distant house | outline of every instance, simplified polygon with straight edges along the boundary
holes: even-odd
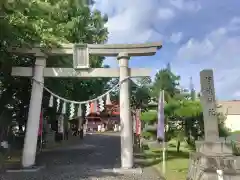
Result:
[[[226,127],[230,129],[232,131],[240,131],[240,100],[233,100],[231,101],[218,101],[217,106],[218,104],[218,112],[222,112],[226,117],[225,123]]]

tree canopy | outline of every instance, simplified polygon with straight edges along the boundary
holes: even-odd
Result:
[[[159,94],[159,90],[164,90],[165,92],[165,100],[168,101],[175,96],[180,93],[180,90],[178,86],[179,84],[180,76],[175,75],[171,70],[170,65],[169,63],[167,67],[168,68],[162,69],[156,73],[154,81],[152,87],[152,96],[155,100],[158,99]]]
[[[31,87],[31,82],[30,78],[12,77],[10,73],[12,65],[23,66],[33,66],[35,59],[33,56],[25,55],[15,55],[8,52],[8,48],[12,46],[30,47],[36,44],[49,48],[59,45],[61,43],[83,43],[100,44],[107,41],[108,32],[104,25],[107,21],[107,17],[96,10],[91,10],[90,5],[94,2],[88,1],[91,4],[86,4],[87,1],[83,0],[76,1],[74,0],[38,0],[18,1],[4,0],[0,5],[0,24],[1,28],[0,39],[0,60],[1,82],[0,90],[1,94],[0,101],[0,114],[6,111],[11,111],[8,118],[10,123],[12,118],[23,123],[26,121],[30,97]],[[55,93],[66,98],[79,101],[91,98],[101,94],[107,87],[108,78],[82,79],[45,78],[45,85]],[[72,67],[72,57],[63,57],[56,56],[47,58],[47,66],[54,67]],[[102,57],[91,56],[90,61],[91,67],[102,67],[104,58]],[[49,98],[49,94],[44,92],[43,107],[47,106]]]

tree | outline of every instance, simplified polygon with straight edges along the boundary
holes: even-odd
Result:
[[[147,82],[149,82],[147,86],[149,89],[148,91],[150,95],[148,103],[151,99],[155,104],[156,102],[156,108],[155,106],[156,111],[147,112],[142,115],[143,120],[147,122],[148,123],[153,124],[157,123],[157,106],[158,98],[160,91],[160,90],[164,90],[165,97],[165,101],[168,102],[172,99],[180,95],[180,89],[178,88],[179,84],[180,77],[175,75],[171,70],[170,64],[168,64],[166,68],[161,70],[160,71],[156,73],[153,83],[150,82],[152,81],[147,80]],[[165,124],[168,125],[168,119],[173,116],[172,115],[172,110],[175,108],[173,103],[172,106],[165,107]],[[171,133],[168,133],[171,131],[171,127],[167,133],[167,138],[165,139],[169,139],[171,137]],[[152,133],[156,134],[156,130]],[[145,109],[148,110],[148,109],[149,108]]]
[[[160,90],[164,90],[165,94],[165,100],[168,101],[172,98],[177,94],[180,94],[180,89],[178,88],[179,84],[180,76],[177,76],[171,71],[170,66],[169,64],[168,67],[164,69],[163,69],[156,73],[152,88],[152,96],[156,101],[158,98]]]
[[[195,142],[195,141],[199,135],[199,128],[202,126],[198,123],[202,122],[202,119],[199,119],[202,113],[202,109],[200,104],[199,101],[183,100],[185,101],[180,101],[180,105],[178,109],[174,110],[176,111],[174,112],[179,120],[180,123],[179,124],[180,127],[178,132],[177,133],[177,142],[178,140],[177,149],[178,153],[180,149],[180,144],[184,139],[184,137],[187,137],[187,141],[190,145],[192,141],[192,139],[190,138],[194,137],[193,141]]]
[[[150,77],[147,77],[143,78],[137,78],[136,81],[137,82],[131,81],[131,97],[132,107],[139,108],[143,111],[147,110],[148,106],[148,102],[149,103],[151,98],[150,94],[151,92],[150,88],[151,84],[151,79]]]
[[[107,21],[107,16],[102,16],[99,11],[91,11],[85,0],[74,1],[70,0],[40,0],[16,1],[4,0],[0,5],[0,24],[1,28],[0,39],[0,54],[1,58],[0,62],[1,78],[1,90],[2,95],[0,99],[0,115],[5,110],[9,111],[10,107],[15,110],[11,114],[16,116],[17,121],[25,123],[27,116],[27,112],[29,104],[31,88],[31,80],[15,77],[11,77],[10,74],[12,65],[23,66],[33,66],[35,58],[27,55],[21,56],[17,56],[7,52],[8,48],[12,46],[25,46],[30,47],[34,44],[39,44],[43,47],[52,48],[50,47],[57,46],[61,43],[104,43],[107,39],[107,29],[103,26]],[[45,78],[45,85],[54,92],[59,95],[74,100],[86,100],[101,94],[105,89],[108,79],[103,79],[99,78],[86,80],[72,79],[57,79]],[[64,67],[72,67],[72,59],[69,57],[48,57],[47,66]],[[105,58],[91,56],[90,61],[92,67],[102,67],[102,63]],[[49,97],[49,93],[44,93],[43,107],[47,108]]]
[[[131,99],[130,98],[131,103],[130,105],[132,109],[141,108],[143,112],[144,111],[146,110],[148,106],[147,106],[149,102],[151,97],[150,94],[151,80],[148,76],[147,78],[142,78],[130,79],[130,84],[129,82],[130,88],[129,86],[130,91]],[[112,88],[119,83],[119,78],[115,78],[110,81],[109,81],[107,85],[108,89],[110,89]],[[115,89],[117,90],[111,93],[112,97],[113,100],[118,102],[119,100],[119,89]]]

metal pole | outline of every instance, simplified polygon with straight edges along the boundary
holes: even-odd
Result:
[[[166,153],[166,142],[165,144],[166,136],[165,138],[166,134],[165,127],[165,122],[164,123],[164,129],[163,144],[163,150],[162,159],[163,157],[162,163],[162,167],[163,175],[167,174],[166,173],[166,155],[165,157]],[[164,91],[165,90],[162,90],[163,106],[165,106],[164,103],[165,105]],[[164,121],[165,121],[165,117],[164,118],[163,122]]]
[[[163,142],[163,146],[162,159],[163,157],[162,162],[162,170],[164,176],[166,172],[166,155],[165,157],[166,153],[166,147],[165,138],[164,136]]]

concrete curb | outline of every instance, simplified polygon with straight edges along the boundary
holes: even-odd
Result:
[[[37,172],[46,167],[44,166],[35,166],[37,167],[29,168],[25,168],[27,169],[21,168],[23,169],[19,168],[21,169],[14,169],[10,170],[12,169],[6,170],[7,173],[13,173],[28,172]]]
[[[113,168],[113,172],[119,174],[142,174],[143,172],[142,168]]]

